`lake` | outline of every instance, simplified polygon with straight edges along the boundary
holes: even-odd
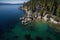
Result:
[[[56,34],[52,28],[49,28],[49,25],[46,23],[36,22],[30,23],[32,24],[24,25],[20,23],[22,22],[18,19],[26,13],[24,12],[26,11],[17,9],[21,6],[23,5],[0,5],[0,40],[59,40],[58,36],[59,36],[58,34],[56,38]]]
[[[20,8],[18,7],[23,5],[0,5],[0,26],[3,30],[4,27],[7,27],[7,25],[11,25],[16,23],[18,20],[20,16],[24,14],[24,11],[22,10],[17,9]]]

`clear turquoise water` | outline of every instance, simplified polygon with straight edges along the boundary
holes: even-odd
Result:
[[[0,20],[1,18],[0,22],[0,26],[1,24],[0,29],[0,40],[60,40],[60,35],[59,37],[60,34],[55,32],[54,29],[50,28],[49,29],[49,25],[47,23],[37,22],[32,22],[31,24],[25,25],[21,24],[21,21],[19,19],[20,16],[24,15],[25,12],[22,10],[20,10],[18,9],[20,5],[0,5],[0,17],[1,15]],[[3,29],[3,33],[2,31]],[[4,32],[4,30],[5,30],[5,31]]]

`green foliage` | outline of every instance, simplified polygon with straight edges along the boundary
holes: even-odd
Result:
[[[34,10],[36,7],[37,6],[39,5],[44,7],[45,9],[45,10],[49,11],[50,13],[55,15],[58,16],[60,15],[60,0],[30,0],[29,2],[25,3],[24,4],[25,7],[26,5],[29,10]],[[48,10],[48,9],[49,9],[50,10]]]

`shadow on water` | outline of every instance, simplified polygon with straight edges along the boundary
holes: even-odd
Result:
[[[2,25],[0,25],[0,39],[2,37],[3,33],[7,32],[8,33],[12,32],[12,29],[15,28],[15,24],[17,23],[6,23]]]
[[[3,36],[2,35],[7,32],[7,34],[10,33],[12,33],[12,29],[14,29],[15,28],[17,23],[19,22],[19,17],[18,15],[16,19],[14,19],[4,22],[0,23],[0,39],[3,39]],[[17,38],[17,36],[14,37]],[[9,39],[10,38],[6,39],[9,40]]]
[[[36,40],[42,40],[44,39],[40,37],[36,37]]]
[[[25,36],[26,40],[34,40],[32,39],[30,34],[26,34]]]
[[[50,35],[54,35],[51,37],[47,37],[48,40],[53,40],[50,38],[53,38],[56,40],[60,40],[60,32],[56,31],[55,28],[48,27],[50,28],[48,28],[48,32]],[[56,38],[54,38],[54,37],[55,37]]]

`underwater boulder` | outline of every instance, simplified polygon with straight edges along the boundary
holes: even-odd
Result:
[[[44,40],[40,37],[36,37],[36,40]]]
[[[25,36],[26,40],[31,40],[31,35],[30,34],[26,34]]]

